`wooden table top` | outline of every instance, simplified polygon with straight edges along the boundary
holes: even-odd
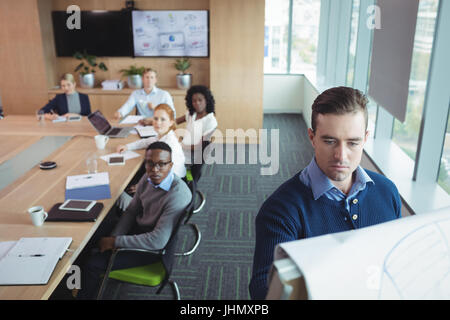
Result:
[[[46,222],[40,227],[33,226],[27,210],[30,206],[41,205],[48,212],[54,204],[65,200],[65,184],[67,175],[87,174],[85,160],[89,154],[95,153],[99,156],[115,152],[117,145],[126,143],[136,140],[137,136],[133,135],[125,139],[110,139],[105,150],[97,150],[92,136],[75,136],[47,158],[57,162],[58,166],[52,170],[40,170],[37,165],[24,174],[18,179],[0,191],[0,241],[13,241],[18,240],[22,237],[72,237],[73,241],[69,249],[74,251],[67,252],[57,265],[47,285],[31,286],[0,286],[0,300],[7,299],[48,299],[63,277],[82,250],[128,183],[139,168],[142,161],[142,156],[127,161],[124,166],[108,166],[105,161],[98,159],[98,172],[109,172],[111,199],[99,200],[105,205],[96,222]],[[22,141],[24,145],[31,144],[34,140],[25,135],[10,136],[12,143],[6,142],[0,131],[1,146],[5,147],[9,144],[13,146],[15,142]],[[0,153],[0,158],[15,152],[22,147]],[[54,131],[51,122],[47,132],[41,132],[48,136],[48,131],[52,132],[64,131],[60,129]],[[84,127],[84,123],[78,123],[80,127],[71,131],[77,131]],[[15,119],[10,119],[9,125],[16,120],[20,122],[19,116]],[[145,150],[136,151],[143,156]],[[1,120],[0,127],[5,123]]]
[[[84,115],[80,121],[66,122],[60,122],[54,123],[50,120],[46,120],[42,123],[38,122],[35,116],[31,115],[9,115],[0,121],[0,135],[31,136],[73,136],[77,135],[94,136],[98,134],[87,118]],[[125,125],[120,125],[117,120],[109,120],[112,127],[113,126],[127,126]]]

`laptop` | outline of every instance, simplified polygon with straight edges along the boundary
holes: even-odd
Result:
[[[101,112],[98,110],[88,115],[88,119],[92,125],[101,135],[105,135],[112,138],[124,138],[128,136],[132,127],[112,127],[108,121]]]

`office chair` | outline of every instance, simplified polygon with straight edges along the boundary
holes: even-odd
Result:
[[[182,225],[186,225],[192,227],[195,235],[195,242],[191,249],[185,252],[178,253],[180,252],[175,253],[175,256],[187,256],[193,253],[197,248],[200,243],[201,239],[201,232],[198,226],[194,223],[189,222],[192,216],[202,210],[203,206],[204,206],[205,202],[203,198],[201,198],[201,204],[197,207],[195,206],[196,202],[196,196],[200,191],[197,190],[197,184],[196,180],[189,178],[187,175],[185,181],[191,191],[192,195],[192,200],[191,202],[192,206],[187,214]]]
[[[98,293],[97,300],[102,298],[107,283],[109,278],[129,283],[145,286],[154,287],[159,286],[156,293],[159,294],[168,282],[172,286],[173,292],[176,300],[180,300],[180,294],[177,283],[170,278],[175,256],[174,252],[178,238],[178,234],[179,228],[184,219],[188,219],[192,214],[194,203],[194,198],[192,200],[178,220],[173,230],[168,242],[164,248],[160,250],[151,250],[128,248],[120,248],[114,249],[109,261],[109,263],[100,288]],[[160,261],[147,265],[111,271],[116,257],[122,252],[138,252],[143,254],[156,256],[160,258]]]
[[[204,163],[203,164],[203,160],[201,164],[194,164],[186,170],[186,182],[191,190],[192,194],[193,209],[191,214],[187,216],[183,225],[187,225],[193,228],[196,240],[194,244],[190,250],[183,252],[179,253],[175,253],[176,256],[187,256],[193,253],[197,248],[200,243],[201,239],[201,232],[197,224],[189,222],[189,221],[193,214],[199,213],[203,208],[206,203],[206,197],[201,191],[197,189],[197,184],[201,176]],[[202,146],[202,153],[207,146],[212,142],[210,141],[203,141]],[[196,207],[197,200],[196,202],[197,196],[199,200],[199,205]]]

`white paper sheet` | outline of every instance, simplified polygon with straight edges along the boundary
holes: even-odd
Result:
[[[417,216],[408,217],[366,228],[300,240],[281,244],[275,248],[275,259],[282,258],[285,252],[294,261],[305,279],[309,299],[450,299],[450,209],[443,209],[438,211]]]
[[[66,179],[66,189],[71,189],[88,187],[104,185],[109,185],[109,177],[108,172],[100,172],[100,173],[69,176]]]

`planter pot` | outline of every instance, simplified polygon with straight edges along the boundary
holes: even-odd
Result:
[[[139,75],[130,75],[132,76],[128,76],[127,81],[128,87],[134,89],[138,89],[142,88],[142,77]]]
[[[80,86],[84,88],[93,88],[95,84],[95,77],[93,73],[88,73],[90,74],[81,75],[80,73],[79,78],[80,82]]]
[[[183,89],[188,89],[191,87],[192,79],[192,74],[177,74],[177,84],[178,88]]]

